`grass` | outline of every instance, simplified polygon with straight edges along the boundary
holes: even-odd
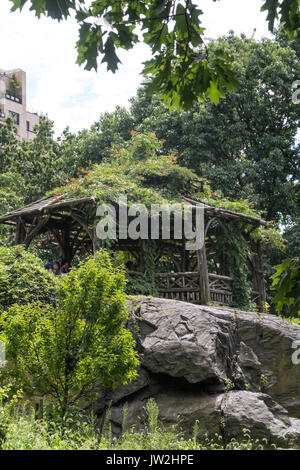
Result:
[[[16,406],[11,413],[7,422],[5,437],[0,446],[2,450],[262,450],[267,443],[252,439],[248,430],[244,429],[240,441],[232,440],[225,446],[221,436],[215,435],[214,439],[209,439],[205,436],[198,436],[198,422],[194,423],[193,436],[189,439],[185,438],[176,426],[166,428],[158,424],[158,412],[156,403],[151,398],[146,407],[148,418],[144,432],[138,431],[134,428],[129,431],[124,431],[119,438],[113,438],[109,422],[107,422],[102,437],[95,430],[95,418],[91,416],[83,420],[79,414],[62,423],[57,420],[39,420],[35,418],[34,409]],[[126,413],[125,413],[123,425],[125,428]]]

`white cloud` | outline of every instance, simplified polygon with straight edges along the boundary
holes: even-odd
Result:
[[[227,34],[231,29],[237,34],[245,33],[249,37],[251,37],[255,28],[256,30],[254,38],[259,39],[264,36],[268,36],[268,25],[266,21],[267,13],[259,11],[262,5],[262,0],[240,1],[242,0],[222,0],[218,1],[206,0],[198,0],[198,3],[204,13],[203,18],[203,24],[207,29],[206,36],[211,37],[215,37]]]
[[[116,105],[127,106],[129,98],[134,95],[137,88],[141,81],[142,62],[150,57],[148,48],[143,45],[136,46],[134,50],[129,52],[121,51],[120,56],[122,63],[119,71],[114,75],[102,66],[98,73],[86,71],[76,64],[76,51],[74,47],[77,36],[77,26],[74,20],[61,23],[45,18],[39,20],[27,9],[20,13],[10,13],[10,0],[2,0],[0,7],[1,28],[0,33],[1,49],[0,66],[5,69],[19,67],[27,71],[28,104],[29,108],[46,113],[55,121],[56,130],[59,134],[68,124],[73,131],[90,126],[103,112],[113,110]],[[210,0],[198,0],[205,13],[202,23],[207,27],[206,36],[215,37],[226,33],[231,29],[238,33],[244,32],[250,37],[256,27],[256,39],[268,33],[264,14],[260,13],[261,0],[253,0],[249,2],[238,0],[223,0],[217,3]]]

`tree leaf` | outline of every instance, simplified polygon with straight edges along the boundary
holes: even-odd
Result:
[[[101,63],[107,63],[107,70],[111,70],[114,74],[118,68],[118,64],[122,62],[120,60],[118,57],[115,52],[115,45],[113,40],[111,34],[110,34],[105,44],[104,49],[104,55],[102,60]]]

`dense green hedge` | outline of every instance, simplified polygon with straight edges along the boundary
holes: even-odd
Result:
[[[31,302],[52,303],[54,299],[54,280],[51,274],[45,270],[38,258],[29,252],[25,251],[23,247],[0,247],[0,313],[4,311],[10,306],[15,303],[19,304],[23,304]]]

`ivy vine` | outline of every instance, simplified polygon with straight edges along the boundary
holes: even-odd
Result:
[[[146,240],[148,241],[139,240],[140,247],[140,262],[138,266],[136,266],[135,273],[134,275],[128,275],[127,293],[131,295],[148,295],[157,296],[158,294],[155,277],[156,269],[156,264],[155,259],[157,251],[157,246],[154,240]]]
[[[233,276],[233,285],[232,283],[233,298],[232,307],[236,307],[247,310],[251,308],[251,283],[249,279],[250,272],[246,262],[249,255],[249,249],[237,223],[233,222],[227,222],[225,229],[218,238],[218,243],[221,244],[222,248],[228,268],[229,273]]]

